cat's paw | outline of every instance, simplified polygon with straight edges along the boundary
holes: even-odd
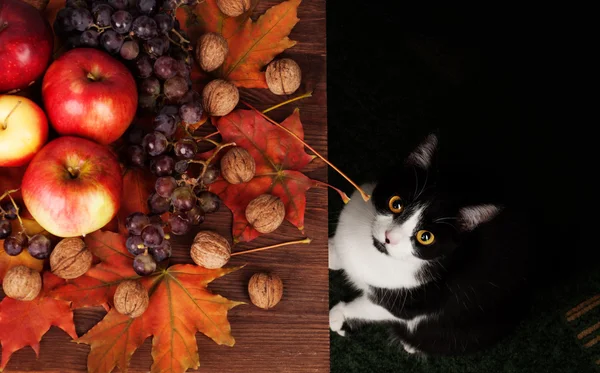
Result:
[[[330,329],[335,332],[342,336],[346,336],[346,332],[342,328],[345,321],[345,316],[344,312],[345,302],[340,302],[334,306],[330,311],[329,316]]]
[[[332,270],[337,270],[342,269],[341,266],[337,252],[335,249],[335,245],[334,242],[333,237],[329,239],[328,244],[329,252],[328,250],[329,263],[328,267]]]

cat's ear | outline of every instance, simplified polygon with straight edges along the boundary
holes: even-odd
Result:
[[[501,207],[493,204],[483,204],[474,206],[462,207],[459,211],[457,220],[462,231],[471,231],[481,224],[492,220],[502,209]]]
[[[432,164],[433,159],[437,150],[438,142],[438,137],[435,133],[431,133],[426,137],[424,141],[420,143],[414,151],[407,157],[406,162],[409,165],[417,166],[426,170],[430,168]]]

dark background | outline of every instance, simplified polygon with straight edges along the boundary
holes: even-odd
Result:
[[[391,345],[382,328],[365,327],[346,340],[331,333],[332,372],[438,371],[584,372],[596,370],[600,347],[584,349],[576,337],[579,330],[600,320],[600,314],[592,312],[580,325],[570,325],[564,318],[564,312],[600,291],[599,250],[596,237],[595,157],[597,115],[588,115],[596,97],[589,50],[593,52],[591,33],[581,28],[586,9],[577,9],[579,19],[570,17],[571,9],[523,8],[458,9],[454,8],[409,9],[402,4],[379,4],[355,1],[329,1],[327,5],[327,40],[329,151],[331,160],[357,182],[369,181],[387,166],[402,158],[432,130],[439,130],[440,144],[454,162],[480,171],[492,187],[512,201],[527,207],[533,217],[530,229],[538,271],[532,303],[523,307],[525,320],[518,330],[494,349],[471,357],[448,359],[418,359],[407,357],[402,349]],[[339,273],[331,273],[330,300],[331,306],[350,293]],[[343,205],[338,196],[330,193],[330,236],[334,232],[338,215]],[[330,172],[329,181],[350,194],[353,190],[337,173]]]

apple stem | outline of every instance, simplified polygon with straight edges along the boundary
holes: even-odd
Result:
[[[22,102],[20,99],[17,103],[11,110],[6,117],[4,121],[1,125],[1,129],[4,130],[7,128],[8,124],[8,120],[9,118]]]
[[[88,72],[86,77],[91,81],[95,81],[98,79],[90,72]]]
[[[308,92],[294,98],[285,101],[275,105],[262,111],[263,114],[266,114],[268,112],[288,104],[305,98],[312,97],[312,90]]]
[[[243,100],[239,100],[244,104],[261,116],[266,120],[280,128],[285,131],[299,141],[306,147],[310,150],[318,157],[337,172],[343,177],[352,185],[356,188],[361,195],[364,201],[368,201],[370,199],[370,195],[369,195],[353,181],[334,165],[304,141],[292,131],[270,118]]]
[[[286,242],[264,247],[256,248],[243,251],[237,252],[231,254],[232,257],[235,256],[247,254],[262,251],[280,247],[282,247],[295,244],[310,244],[312,240],[309,238],[305,238],[305,239],[293,241]]]
[[[74,179],[78,177],[79,175],[79,170],[77,169],[75,169],[70,166],[68,166],[67,170],[69,173],[72,179]]]

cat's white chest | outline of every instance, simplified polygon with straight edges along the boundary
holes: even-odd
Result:
[[[343,269],[354,284],[362,290],[368,291],[370,286],[385,288],[412,288],[420,285],[417,275],[423,264],[421,260],[412,257],[408,257],[402,260],[391,257],[378,251],[373,245],[372,227],[376,216],[375,208],[370,201],[365,202],[356,191],[351,200],[342,211],[335,234],[330,240],[330,268],[335,269]],[[367,184],[362,186],[368,194],[372,193],[375,184]]]

